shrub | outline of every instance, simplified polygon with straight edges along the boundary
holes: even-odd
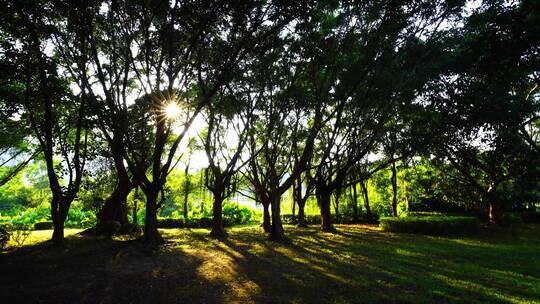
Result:
[[[380,219],[380,227],[385,231],[410,233],[427,234],[442,235],[461,234],[478,230],[479,224],[479,219],[474,217],[454,216],[409,216],[405,217],[385,217]]]
[[[52,221],[48,221],[44,222],[39,222],[34,224],[34,230],[48,230],[53,229],[54,226]]]
[[[223,217],[224,225],[227,226],[239,225],[248,223],[251,219],[253,214],[252,210],[246,207],[242,206],[235,202],[226,202],[223,207]]]
[[[2,227],[0,227],[0,251],[2,251],[5,246],[6,246],[8,241],[9,241],[10,237],[10,233],[9,232],[6,228]]]
[[[157,228],[182,228],[186,227],[184,220],[181,218],[158,218]]]
[[[30,225],[22,224],[15,224],[11,226],[7,229],[10,229],[11,238],[15,243],[18,247],[22,246],[31,233],[32,231],[31,227]]]

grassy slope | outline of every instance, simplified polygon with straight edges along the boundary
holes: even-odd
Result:
[[[405,302],[450,302],[454,303],[495,302],[540,302],[540,226],[524,226],[519,228],[482,231],[474,237],[433,237],[403,234],[382,233],[376,228],[365,226],[340,226],[341,235],[322,233],[313,228],[304,230],[286,226],[292,244],[278,245],[266,240],[258,227],[233,228],[227,242],[209,240],[205,229],[182,230],[168,229],[162,231],[168,242],[158,254],[148,254],[134,241],[109,240],[71,236],[66,249],[53,249],[37,243],[50,236],[50,231],[35,232],[30,246],[0,255],[0,303],[22,302],[91,303],[192,303],[248,302],[307,303]]]

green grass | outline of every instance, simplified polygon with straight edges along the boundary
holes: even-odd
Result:
[[[115,239],[84,238],[77,235],[70,236],[65,249],[49,248],[40,242],[50,237],[50,231],[34,232],[27,247],[0,254],[0,303],[25,302],[54,303],[150,303],[361,303],[365,302],[458,303],[539,303],[540,294],[540,225],[523,225],[518,227],[485,229],[470,237],[440,237],[382,232],[372,225],[338,226],[340,235],[319,232],[316,228],[300,229],[290,226],[286,227],[291,243],[278,245],[265,239],[259,227],[254,226],[229,229],[229,239],[224,242],[209,239],[207,229],[192,229],[188,230],[168,229],[161,230],[168,243],[157,253],[150,253],[144,250],[138,242]]]

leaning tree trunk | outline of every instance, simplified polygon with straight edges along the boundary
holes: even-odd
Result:
[[[317,198],[319,202],[321,215],[321,230],[327,232],[334,232],[336,231],[333,225],[331,215],[331,192],[327,190],[322,190],[318,189]]]
[[[146,198],[146,214],[144,232],[143,237],[143,241],[148,244],[153,245],[158,245],[163,242],[163,240],[157,229],[157,211],[158,207],[157,203],[157,199],[159,191],[159,188],[154,186],[145,190]]]
[[[127,198],[129,194],[135,186],[130,179],[123,161],[121,143],[115,136],[111,145],[111,151],[118,176],[118,182],[113,192],[106,200],[103,206],[97,215],[97,220],[98,224],[108,221],[116,221],[123,225],[129,224],[128,223]]]
[[[286,239],[281,219],[280,208],[280,195],[276,193],[271,194],[271,199],[272,221],[270,229],[270,234],[269,238],[274,241],[279,242],[285,241]]]
[[[362,189],[364,204],[364,206],[366,210],[366,219],[368,222],[372,221],[372,216],[370,207],[368,190],[365,181],[361,181],[360,184]]]
[[[210,233],[210,236],[214,238],[224,238],[228,235],[227,234],[223,226],[222,206],[223,200],[221,193],[215,193],[214,192],[213,211],[213,220],[212,229]]]
[[[397,205],[397,172],[395,162],[394,160],[391,167],[392,174],[391,178],[392,188],[393,197],[392,195],[392,216],[396,217],[398,216]]]
[[[133,187],[132,183],[128,180],[120,179],[115,189],[112,194],[108,197],[103,206],[97,215],[97,220],[98,224],[108,221],[116,221],[123,225],[128,224],[127,198]]]

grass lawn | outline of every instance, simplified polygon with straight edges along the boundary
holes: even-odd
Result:
[[[67,248],[62,249],[52,248],[40,243],[51,235],[51,231],[34,232],[26,247],[0,254],[0,303],[266,303],[361,303],[365,302],[504,303],[540,303],[540,225],[528,225],[512,228],[496,228],[485,229],[471,237],[436,237],[416,235],[385,233],[373,226],[337,226],[341,233],[337,235],[319,232],[316,228],[300,229],[290,226],[286,227],[291,244],[276,244],[267,240],[258,226],[229,229],[229,238],[225,243],[209,239],[207,229],[167,229],[161,230],[168,243],[157,253],[146,252],[136,241],[82,237],[68,230]]]

